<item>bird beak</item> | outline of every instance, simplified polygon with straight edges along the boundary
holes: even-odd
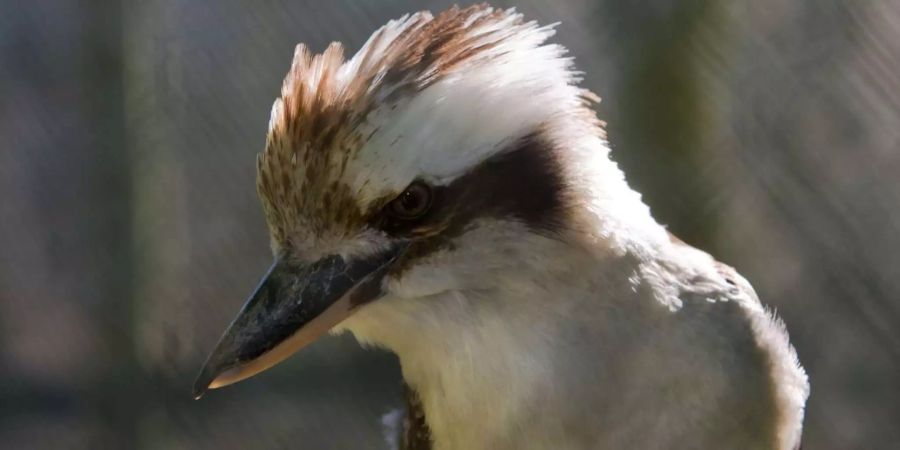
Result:
[[[248,378],[273,366],[313,341],[354,312],[356,308],[383,295],[382,282],[389,269],[407,247],[406,243],[395,243],[391,248],[363,257],[344,258],[338,255],[330,255],[310,264],[297,264],[282,256],[276,260],[226,331],[208,358],[193,387],[194,398],[200,398],[207,389],[222,387]]]

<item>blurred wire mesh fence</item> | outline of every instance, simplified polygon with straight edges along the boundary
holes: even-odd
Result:
[[[310,1],[248,2],[135,1],[0,2],[0,392],[0,446],[7,448],[385,448],[379,417],[400,404],[398,363],[387,353],[360,350],[348,337],[324,339],[276,370],[194,403],[188,389],[202,358],[269,262],[267,236],[254,191],[254,154],[262,148],[268,113],[297,41],[318,49],[340,39],[352,53],[377,26],[409,11],[446,8],[451,1]],[[584,76],[584,85],[604,98],[598,113],[607,122],[615,156],[657,215],[673,232],[739,268],[786,321],[812,382],[804,445],[814,449],[891,448],[900,445],[900,224],[900,6],[897,2],[652,0],[638,1],[497,2],[498,6],[514,6],[541,23],[561,22],[556,40],[569,48]]]

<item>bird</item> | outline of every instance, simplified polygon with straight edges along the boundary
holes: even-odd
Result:
[[[518,11],[482,5],[405,15],[376,30],[355,55],[345,59],[342,44],[332,43],[319,55],[300,43],[271,112],[264,150],[257,155],[257,190],[268,227],[274,262],[208,357],[194,385],[194,397],[263,372],[325,334],[349,332],[363,345],[387,349],[398,356],[407,396],[407,411],[399,441],[402,449],[787,449],[799,449],[809,383],[782,320],[761,303],[751,284],[734,269],[674,237],[653,215],[612,158],[603,123],[593,108],[599,98],[579,85],[581,76],[564,46],[550,42],[556,28],[526,20]]]

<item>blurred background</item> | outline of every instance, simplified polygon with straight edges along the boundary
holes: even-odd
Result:
[[[328,337],[258,378],[192,401],[189,388],[204,357],[270,262],[267,233],[255,192],[254,155],[262,149],[270,109],[298,41],[320,51],[332,40],[343,41],[352,54],[376,27],[409,11],[446,8],[451,1],[348,0],[332,1],[0,1],[0,447],[39,449],[247,449],[381,449],[381,415],[401,404],[397,359],[383,352],[360,350],[350,337]],[[900,449],[900,125],[900,1],[700,1],[496,1],[497,6],[513,6],[542,23],[561,22],[555,41],[567,45],[584,75],[584,85],[604,98],[597,111],[607,123],[615,157],[663,223],[679,236],[737,267],[784,319],[813,384],[804,433],[804,449]]]

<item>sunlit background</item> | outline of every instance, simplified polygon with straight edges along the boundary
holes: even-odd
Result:
[[[266,230],[255,192],[254,155],[262,149],[270,109],[298,41],[320,51],[332,40],[342,41],[353,53],[376,27],[407,12],[449,7],[450,1],[111,1],[105,2],[0,0],[0,447],[46,449],[281,449],[383,449],[381,415],[401,405],[399,370],[393,355],[359,349],[350,337],[325,338],[272,371],[194,402],[190,397],[191,382],[209,349],[270,262]],[[615,157],[663,223],[679,236],[737,267],[785,320],[812,383],[803,448],[831,450],[900,448],[900,139],[900,1],[763,0],[543,1],[495,2],[514,7],[542,23],[560,22],[555,40],[569,48],[584,76],[584,85],[604,98],[596,110],[607,123]]]

